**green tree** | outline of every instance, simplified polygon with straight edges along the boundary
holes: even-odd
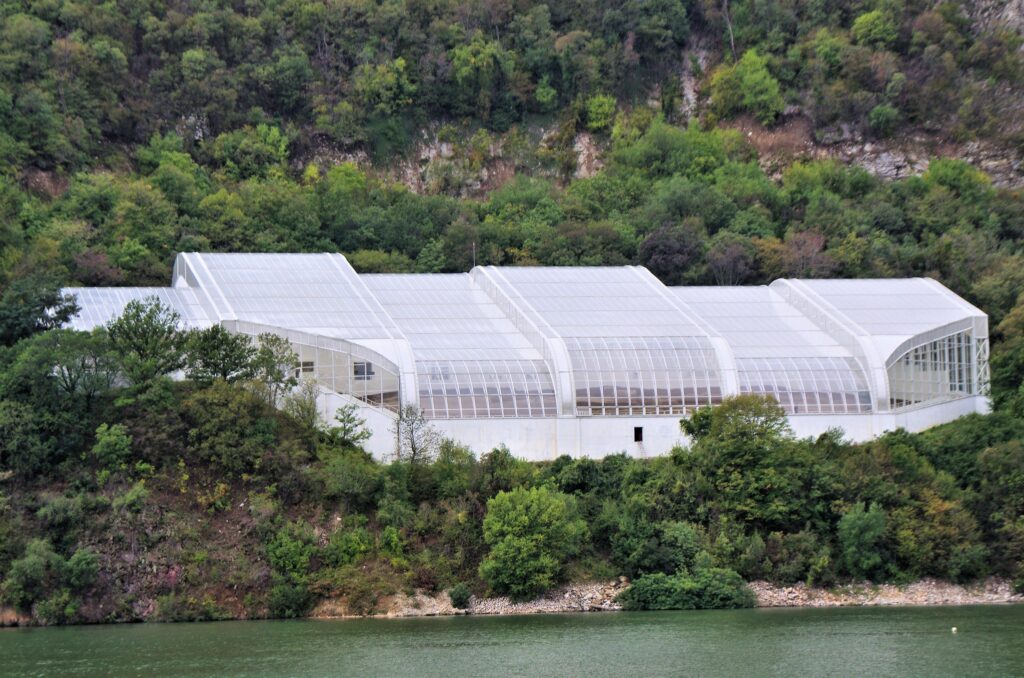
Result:
[[[20,340],[41,332],[62,326],[78,313],[80,309],[73,295],[64,293],[54,280],[44,275],[37,275],[18,280],[10,284],[0,298],[0,345],[9,346]]]
[[[885,562],[881,548],[886,532],[886,512],[876,503],[872,503],[869,509],[865,510],[864,502],[859,502],[843,515],[838,524],[838,535],[844,567],[851,576],[860,579],[867,577],[873,579],[882,574],[881,568]]]
[[[617,103],[614,97],[607,95],[601,94],[590,97],[586,103],[586,120],[587,128],[593,132],[602,132],[610,129],[615,117]]]
[[[216,379],[228,381],[251,378],[253,371],[253,362],[257,352],[248,336],[228,332],[222,325],[216,324],[205,329],[194,330],[188,334],[185,344],[185,371],[188,378],[198,381],[208,383]]]
[[[131,456],[132,439],[124,425],[120,424],[109,425],[105,423],[96,428],[96,440],[91,450],[92,456],[98,461],[102,468],[115,471],[128,462]]]
[[[888,49],[892,47],[898,36],[897,28],[891,16],[882,10],[873,10],[860,15],[855,20],[852,27],[852,33],[858,44],[866,45],[878,49]]]
[[[119,359],[123,373],[133,385],[140,386],[150,383],[157,378],[177,371],[185,365],[185,347],[186,335],[181,330],[181,319],[178,313],[154,296],[143,301],[133,300],[128,302],[121,315],[107,323],[107,330],[111,347]]]
[[[524,599],[540,594],[557,583],[563,575],[568,560],[579,552],[588,535],[586,524],[579,516],[573,497],[542,487],[528,489],[518,488],[508,492],[500,492],[488,502],[483,527],[484,539],[490,550],[479,569],[480,575],[496,592],[508,594],[517,599]]]
[[[760,122],[766,125],[774,122],[785,106],[778,81],[772,76],[767,67],[768,60],[752,49],[745,52],[738,62],[732,66],[723,64],[716,69],[711,78],[711,95],[714,108],[720,115],[727,116],[743,111],[747,111],[755,115]]]

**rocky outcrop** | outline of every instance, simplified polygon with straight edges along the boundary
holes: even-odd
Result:
[[[1015,593],[1009,581],[992,578],[974,585],[957,585],[928,578],[905,586],[885,585],[875,585],[867,582],[826,589],[807,586],[801,583],[790,586],[777,586],[764,581],[752,582],[750,586],[756,594],[759,607],[829,607],[852,606],[909,606],[1017,603],[1024,602],[1024,595]]]
[[[514,602],[506,597],[479,599],[473,597],[468,611],[472,614],[487,614],[491,615],[578,612],[613,611],[622,609],[621,605],[614,599],[629,586],[625,577],[613,582],[569,585],[552,591],[540,598],[524,602]]]
[[[482,598],[472,596],[468,610],[456,609],[447,594],[430,595],[420,592],[410,595],[403,593],[379,601],[376,613],[369,616],[389,618],[460,615],[465,614],[488,615],[515,615],[547,613],[615,611],[622,608],[615,598],[628,587],[628,580],[623,577],[610,582],[571,584],[552,590],[540,597],[529,601],[515,602],[507,597]],[[341,618],[354,616],[343,599],[324,599],[316,606],[309,616],[316,618]]]
[[[23,615],[13,608],[8,606],[0,606],[0,628],[14,626],[21,626],[30,625],[34,622],[31,617],[27,615]]]

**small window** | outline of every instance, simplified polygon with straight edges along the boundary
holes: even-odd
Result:
[[[354,378],[358,381],[363,381],[370,380],[375,374],[372,363],[368,362],[355,362],[353,365],[353,372]]]
[[[634,442],[643,442],[643,427],[634,427]]]
[[[314,361],[303,361],[299,363],[299,367],[295,371],[295,375],[296,379],[305,373],[310,373],[314,372]]]

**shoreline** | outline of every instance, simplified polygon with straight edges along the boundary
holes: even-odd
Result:
[[[933,579],[925,579],[905,585],[856,583],[827,588],[809,587],[802,583],[784,586],[757,580],[748,584],[758,598],[755,608],[894,607],[1024,604],[1024,594],[1014,593],[1010,580],[990,578],[983,581],[965,585],[954,584]],[[630,585],[625,579],[608,582],[563,585],[534,600],[515,602],[506,597],[480,599],[474,595],[466,611],[452,607],[446,592],[432,596],[421,592],[411,596],[401,594],[388,598],[382,611],[365,617],[348,614],[341,600],[322,600],[310,614],[308,618],[321,619],[365,618],[403,618],[468,615],[494,616],[569,613],[612,612],[623,610],[614,598]]]
[[[904,585],[853,583],[827,588],[809,587],[805,584],[777,585],[762,581],[748,582],[757,599],[756,608],[916,607],[925,606],[997,605],[1024,603],[1024,594],[1014,593],[1011,581],[995,577],[963,586],[928,578]],[[430,594],[419,592],[411,596],[401,593],[383,598],[378,612],[368,615],[350,614],[345,599],[323,599],[303,618],[318,620],[345,619],[393,619],[456,616],[509,616],[539,614],[591,613],[622,611],[622,606],[615,601],[616,596],[630,586],[625,578],[605,582],[563,585],[533,600],[515,602],[507,597],[481,598],[473,596],[466,610],[453,607],[447,593]],[[0,628],[38,626],[31,618],[17,613],[10,607],[0,606]],[[224,621],[245,621],[244,616]]]

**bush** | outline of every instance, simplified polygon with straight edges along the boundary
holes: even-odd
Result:
[[[118,470],[130,460],[132,439],[124,425],[120,424],[109,425],[104,423],[95,430],[96,440],[91,450],[93,456],[104,470],[114,471]]]
[[[711,80],[711,94],[713,106],[719,115],[726,116],[745,111],[752,113],[764,125],[772,123],[785,108],[778,81],[772,76],[767,67],[767,59],[761,56],[754,50],[748,50],[734,66],[723,64],[716,69]]]
[[[330,566],[335,567],[354,564],[373,549],[373,540],[366,528],[361,525],[356,525],[348,529],[342,529],[332,534],[327,544],[324,548],[324,559]]]
[[[268,599],[268,610],[271,616],[277,618],[296,618],[305,616],[313,605],[313,598],[305,584],[279,583],[271,589]]]
[[[573,498],[545,487],[528,489],[518,488],[509,492],[501,492],[489,501],[483,525],[484,538],[491,550],[479,567],[480,576],[497,592],[508,594],[516,599],[526,599],[540,594],[559,581],[569,558],[576,555],[587,537],[587,526],[579,516]]]
[[[27,545],[24,555],[12,563],[3,585],[3,597],[7,602],[22,611],[29,611],[33,603],[43,598],[47,592],[59,586],[63,564],[63,559],[55,552],[48,541],[41,539],[34,539]]]
[[[285,580],[297,584],[305,584],[308,576],[311,561],[316,551],[312,530],[307,526],[293,521],[278,531],[266,548],[269,562],[274,571]]]
[[[754,594],[735,571],[721,568],[708,568],[699,571],[694,577],[686,574],[667,575],[663,573],[645,575],[637,579],[618,598],[626,609],[637,610],[702,609],[729,609],[753,607],[756,602]]]
[[[460,582],[451,588],[448,593],[453,607],[464,610],[468,609],[472,595],[470,588],[464,583]]]
[[[880,10],[875,10],[859,15],[852,25],[852,33],[857,43],[879,49],[888,49],[893,46],[898,36],[896,25],[892,17]]]
[[[868,121],[871,128],[879,137],[888,137],[893,131],[899,119],[899,111],[893,106],[886,104],[882,104],[873,108],[868,115]]]
[[[586,112],[587,128],[593,132],[601,132],[609,129],[614,121],[617,103],[614,97],[607,95],[596,95],[587,99],[586,108]]]
[[[857,504],[840,519],[838,526],[838,536],[842,551],[842,561],[847,572],[855,578],[874,577],[878,575],[883,561],[880,545],[886,531],[886,518],[884,510],[876,503],[872,503],[869,509],[865,510],[864,502]]]

